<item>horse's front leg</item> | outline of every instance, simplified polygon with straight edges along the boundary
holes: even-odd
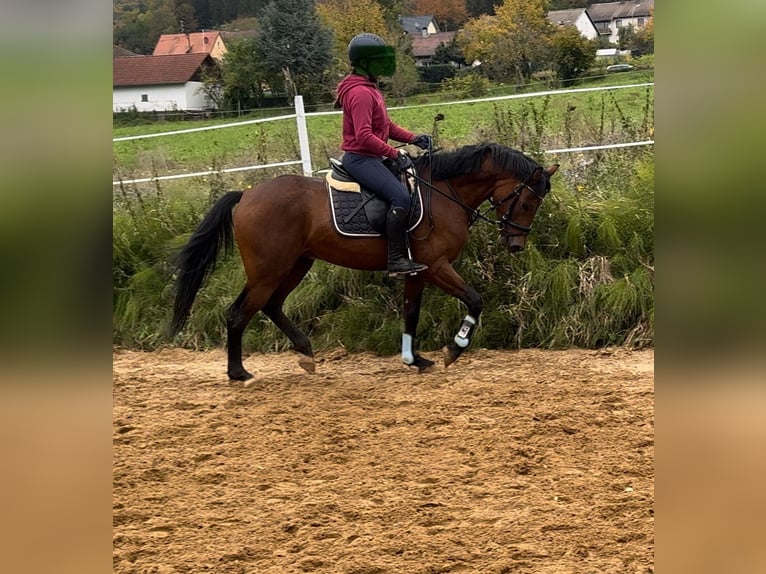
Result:
[[[409,276],[405,279],[404,296],[404,318],[405,328],[402,337],[402,360],[406,365],[417,367],[419,372],[423,372],[435,364],[431,361],[419,355],[416,350],[416,333],[419,320],[422,296],[425,284],[424,279],[419,275],[415,276]]]
[[[446,368],[457,359],[469,345],[472,335],[479,320],[483,307],[482,299],[478,292],[466,283],[448,262],[444,261],[442,264],[433,266],[428,270],[432,282],[445,292],[459,299],[466,305],[468,312],[464,318],[453,340],[443,350],[444,364]]]

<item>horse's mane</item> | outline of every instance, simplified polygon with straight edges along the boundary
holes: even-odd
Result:
[[[524,179],[530,175],[539,164],[519,151],[496,143],[482,143],[462,147],[454,151],[444,151],[431,154],[430,160],[431,174],[434,179],[445,179],[476,172],[480,169],[486,153],[490,153],[493,161],[498,170],[514,172]],[[429,160],[427,156],[422,156],[415,161],[420,165],[428,165]]]

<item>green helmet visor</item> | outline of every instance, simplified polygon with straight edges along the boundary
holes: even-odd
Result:
[[[365,68],[373,77],[391,76],[396,72],[396,58],[395,51],[392,47],[384,46],[358,47],[358,57],[356,59],[360,67]]]

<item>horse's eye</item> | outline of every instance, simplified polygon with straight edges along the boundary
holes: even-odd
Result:
[[[522,208],[524,211],[528,211],[531,209],[530,205],[524,202],[522,202]]]

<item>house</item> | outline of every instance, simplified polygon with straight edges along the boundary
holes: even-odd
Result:
[[[422,16],[399,16],[399,22],[405,33],[409,35],[412,41],[412,50],[417,66],[422,66],[429,65],[438,47],[443,44],[447,45],[455,38],[456,32],[441,32],[437,22],[433,15],[426,15]]]
[[[553,24],[557,26],[571,25],[575,26],[582,36],[590,40],[596,39],[599,35],[598,31],[587,10],[583,8],[578,9],[558,10],[548,12],[547,16],[549,21]]]
[[[422,66],[429,65],[439,46],[450,44],[455,38],[457,32],[452,31],[448,32],[438,32],[425,35],[412,35],[412,52],[417,66]]]
[[[156,56],[169,55],[192,54],[208,54],[214,59],[220,61],[223,56],[226,52],[226,47],[220,32],[216,31],[202,31],[202,32],[179,34],[164,34],[160,36],[155,47],[152,55]]]
[[[433,15],[427,15],[423,16],[400,16],[399,21],[400,25],[405,32],[411,35],[425,37],[430,34],[439,33],[440,29],[436,20]]]
[[[617,44],[619,39],[619,29],[632,25],[637,30],[645,27],[652,15],[655,0],[632,0],[628,1],[597,3],[591,4],[587,9],[589,15],[601,37],[607,38],[610,43]]]
[[[200,111],[210,109],[214,106],[202,91],[202,75],[205,68],[214,68],[218,65],[206,52],[174,55],[117,57],[113,61],[113,111],[117,112],[130,110],[134,108],[139,111],[166,111],[177,110]]]

